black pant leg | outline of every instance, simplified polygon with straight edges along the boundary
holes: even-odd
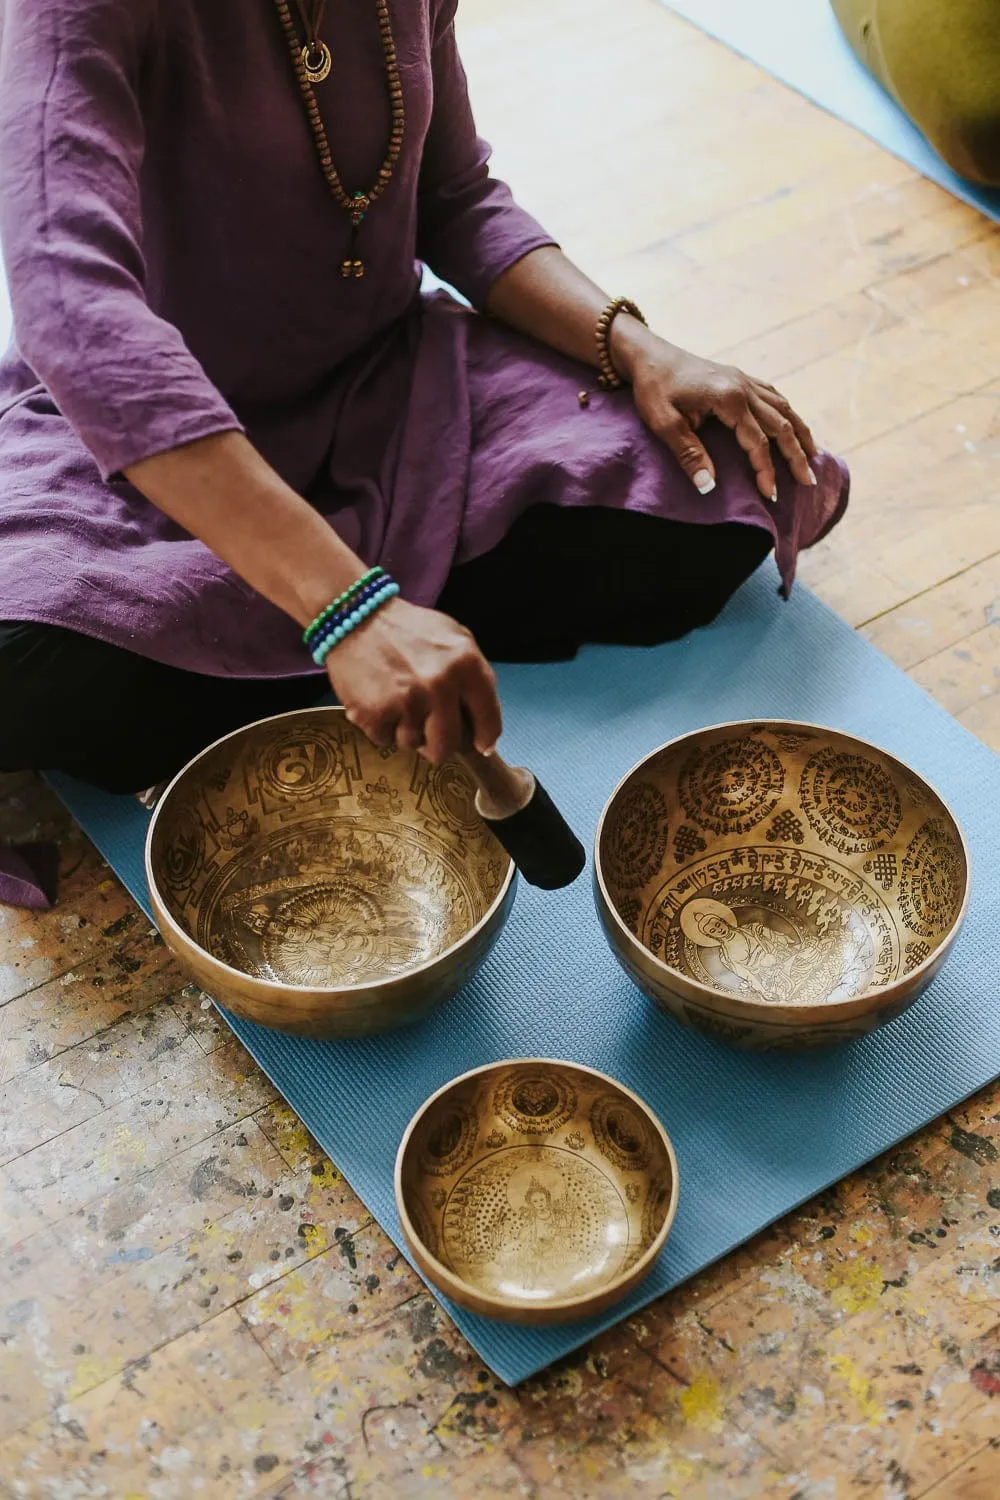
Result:
[[[112,792],[136,792],[169,777],[209,743],[247,722],[313,704],[329,689],[324,676],[269,680],[222,679],[181,671],[61,627],[15,622],[0,624],[0,771],[60,770]]]
[[[570,659],[584,643],[651,645],[678,638],[711,621],[772,550],[771,536],[761,528],[735,523],[693,525],[636,512],[597,507],[574,508],[545,505],[525,512],[493,551],[453,570],[437,606],[469,627],[490,659],[521,661]]]

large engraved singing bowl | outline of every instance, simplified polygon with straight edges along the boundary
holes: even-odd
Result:
[[[146,870],[154,917],[166,943],[205,990],[234,1013],[268,1027],[314,1037],[350,1037],[385,1031],[414,1021],[455,993],[481,965],[507,918],[514,895],[513,863],[474,811],[474,784],[464,769],[453,762],[435,769],[413,752],[381,753],[350,725],[340,708],[318,708],[268,719],[230,734],[200,754],[172,782],[155,810],[146,845]]]
[[[613,952],[640,989],[673,1018],[721,1041],[756,1050],[794,1050],[853,1040],[891,1021],[913,1003],[942,968],[968,910],[969,854],[961,829],[942,799],[917,774],[883,750],[838,731],[790,722],[732,723],[689,734],[652,752],[623,779],[605,807],[596,836],[595,889],[598,912]]]
[[[676,1158],[665,1130],[643,1101],[616,1081],[592,1069],[560,1061],[532,1059],[496,1063],[469,1072],[447,1084],[420,1107],[403,1136],[394,1169],[397,1209],[406,1243],[419,1270],[444,1295],[469,1310],[501,1321],[530,1324],[563,1323],[589,1317],[618,1302],[649,1273],[665,1242],[676,1212],[678,1181]]]

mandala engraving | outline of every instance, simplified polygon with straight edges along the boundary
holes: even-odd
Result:
[[[442,1221],[441,1245],[450,1267],[464,1280],[495,1295],[544,1295],[565,1287],[607,1282],[619,1272],[629,1247],[628,1209],[612,1182],[591,1162],[550,1147],[515,1146],[469,1168],[450,1193]]]
[[[262,750],[258,763],[258,773],[261,785],[282,800],[293,801],[315,798],[341,777],[344,770],[344,754],[342,745],[332,736],[311,727],[291,725]]]
[[[786,847],[743,848],[704,860],[680,873],[658,894],[646,917],[645,944],[668,964],[709,987],[763,1003],[794,1004],[834,1003],[891,981],[899,972],[899,943],[892,917],[873,888],[856,874],[829,861]]]
[[[783,793],[784,771],[780,759],[764,741],[752,735],[741,739],[726,740],[694,752],[681,768],[677,792],[685,813],[694,822],[718,835],[745,834],[775,811]]]
[[[648,1125],[638,1110],[627,1101],[616,1095],[605,1095],[596,1099],[591,1107],[590,1120],[596,1145],[601,1154],[621,1171],[642,1171],[649,1163],[653,1150],[653,1143]]]
[[[605,837],[604,863],[611,878],[622,889],[634,889],[642,886],[655,877],[663,862],[667,848],[668,835],[666,803],[658,789],[649,782],[639,782],[625,790]]]
[[[573,1117],[577,1106],[577,1094],[566,1079],[553,1071],[540,1069],[535,1071],[522,1068],[504,1078],[497,1086],[493,1099],[493,1112],[515,1132],[532,1135],[549,1135],[563,1126]]]
[[[203,823],[194,807],[182,807],[174,813],[171,824],[171,837],[162,852],[158,872],[159,879],[178,897],[184,896],[200,874],[205,862],[205,832]]]
[[[325,987],[391,976],[443,951],[478,919],[481,902],[454,865],[408,830],[360,829],[354,820],[332,818],[293,828],[271,838],[263,850],[250,846],[234,855],[207,885],[198,908],[198,940],[234,968],[281,983]]]
[[[478,1131],[478,1116],[469,1105],[453,1102],[445,1112],[435,1119],[432,1127],[422,1143],[420,1158],[423,1169],[432,1176],[443,1178],[454,1175],[467,1163],[475,1148]]]
[[[433,817],[453,832],[461,836],[473,837],[482,833],[483,825],[475,805],[475,787],[468,773],[457,762],[447,762],[440,766],[426,768],[426,780],[421,799],[421,807],[425,796]]]
[[[902,820],[902,808],[899,795],[891,777],[881,765],[862,755],[827,747],[814,754],[803,769],[800,785],[800,798],[802,809],[819,838],[842,854],[850,855],[873,852],[881,848],[895,836]]]
[[[961,905],[964,883],[964,863],[959,843],[943,818],[935,818],[924,823],[911,841],[903,858],[899,890],[900,911],[907,926],[921,937],[938,941],[957,918]]]

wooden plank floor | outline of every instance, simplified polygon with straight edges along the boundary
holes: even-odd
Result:
[[[24,776],[0,782],[0,838],[55,834],[64,849],[61,905],[42,916],[0,910],[0,1494],[51,1500],[272,1496],[345,1500],[682,1498],[686,1500],[994,1500],[1000,1485],[1000,1092],[993,1088],[574,1358],[512,1393],[490,1377],[341,1179],[173,964],[114,878],[37,782]],[[981,737],[1000,750],[1000,234],[976,213],[648,0],[465,0],[462,35],[482,125],[521,196],[612,291],[632,294],[670,337],[775,378],[809,415],[821,440],[850,457],[856,482],[850,519],[802,570],[811,585]]]

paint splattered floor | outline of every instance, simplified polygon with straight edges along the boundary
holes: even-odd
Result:
[[[0,913],[0,1495],[55,1500],[270,1496],[343,1500],[596,1500],[632,1494],[642,1500],[995,1500],[1000,1493],[1000,1090],[993,1088],[565,1364],[511,1393],[485,1372],[384,1235],[175,965],[93,851],[32,777],[0,778],[0,838],[54,835],[62,845],[62,901],[52,914]],[[855,469],[851,519],[806,568],[808,581],[974,730],[1000,749],[1000,508],[1000,235],[978,215],[647,0],[517,0],[465,0],[465,49],[483,123],[524,199],[613,291],[628,290],[670,336],[776,379]],[[594,207],[613,177],[622,207],[616,225]]]

